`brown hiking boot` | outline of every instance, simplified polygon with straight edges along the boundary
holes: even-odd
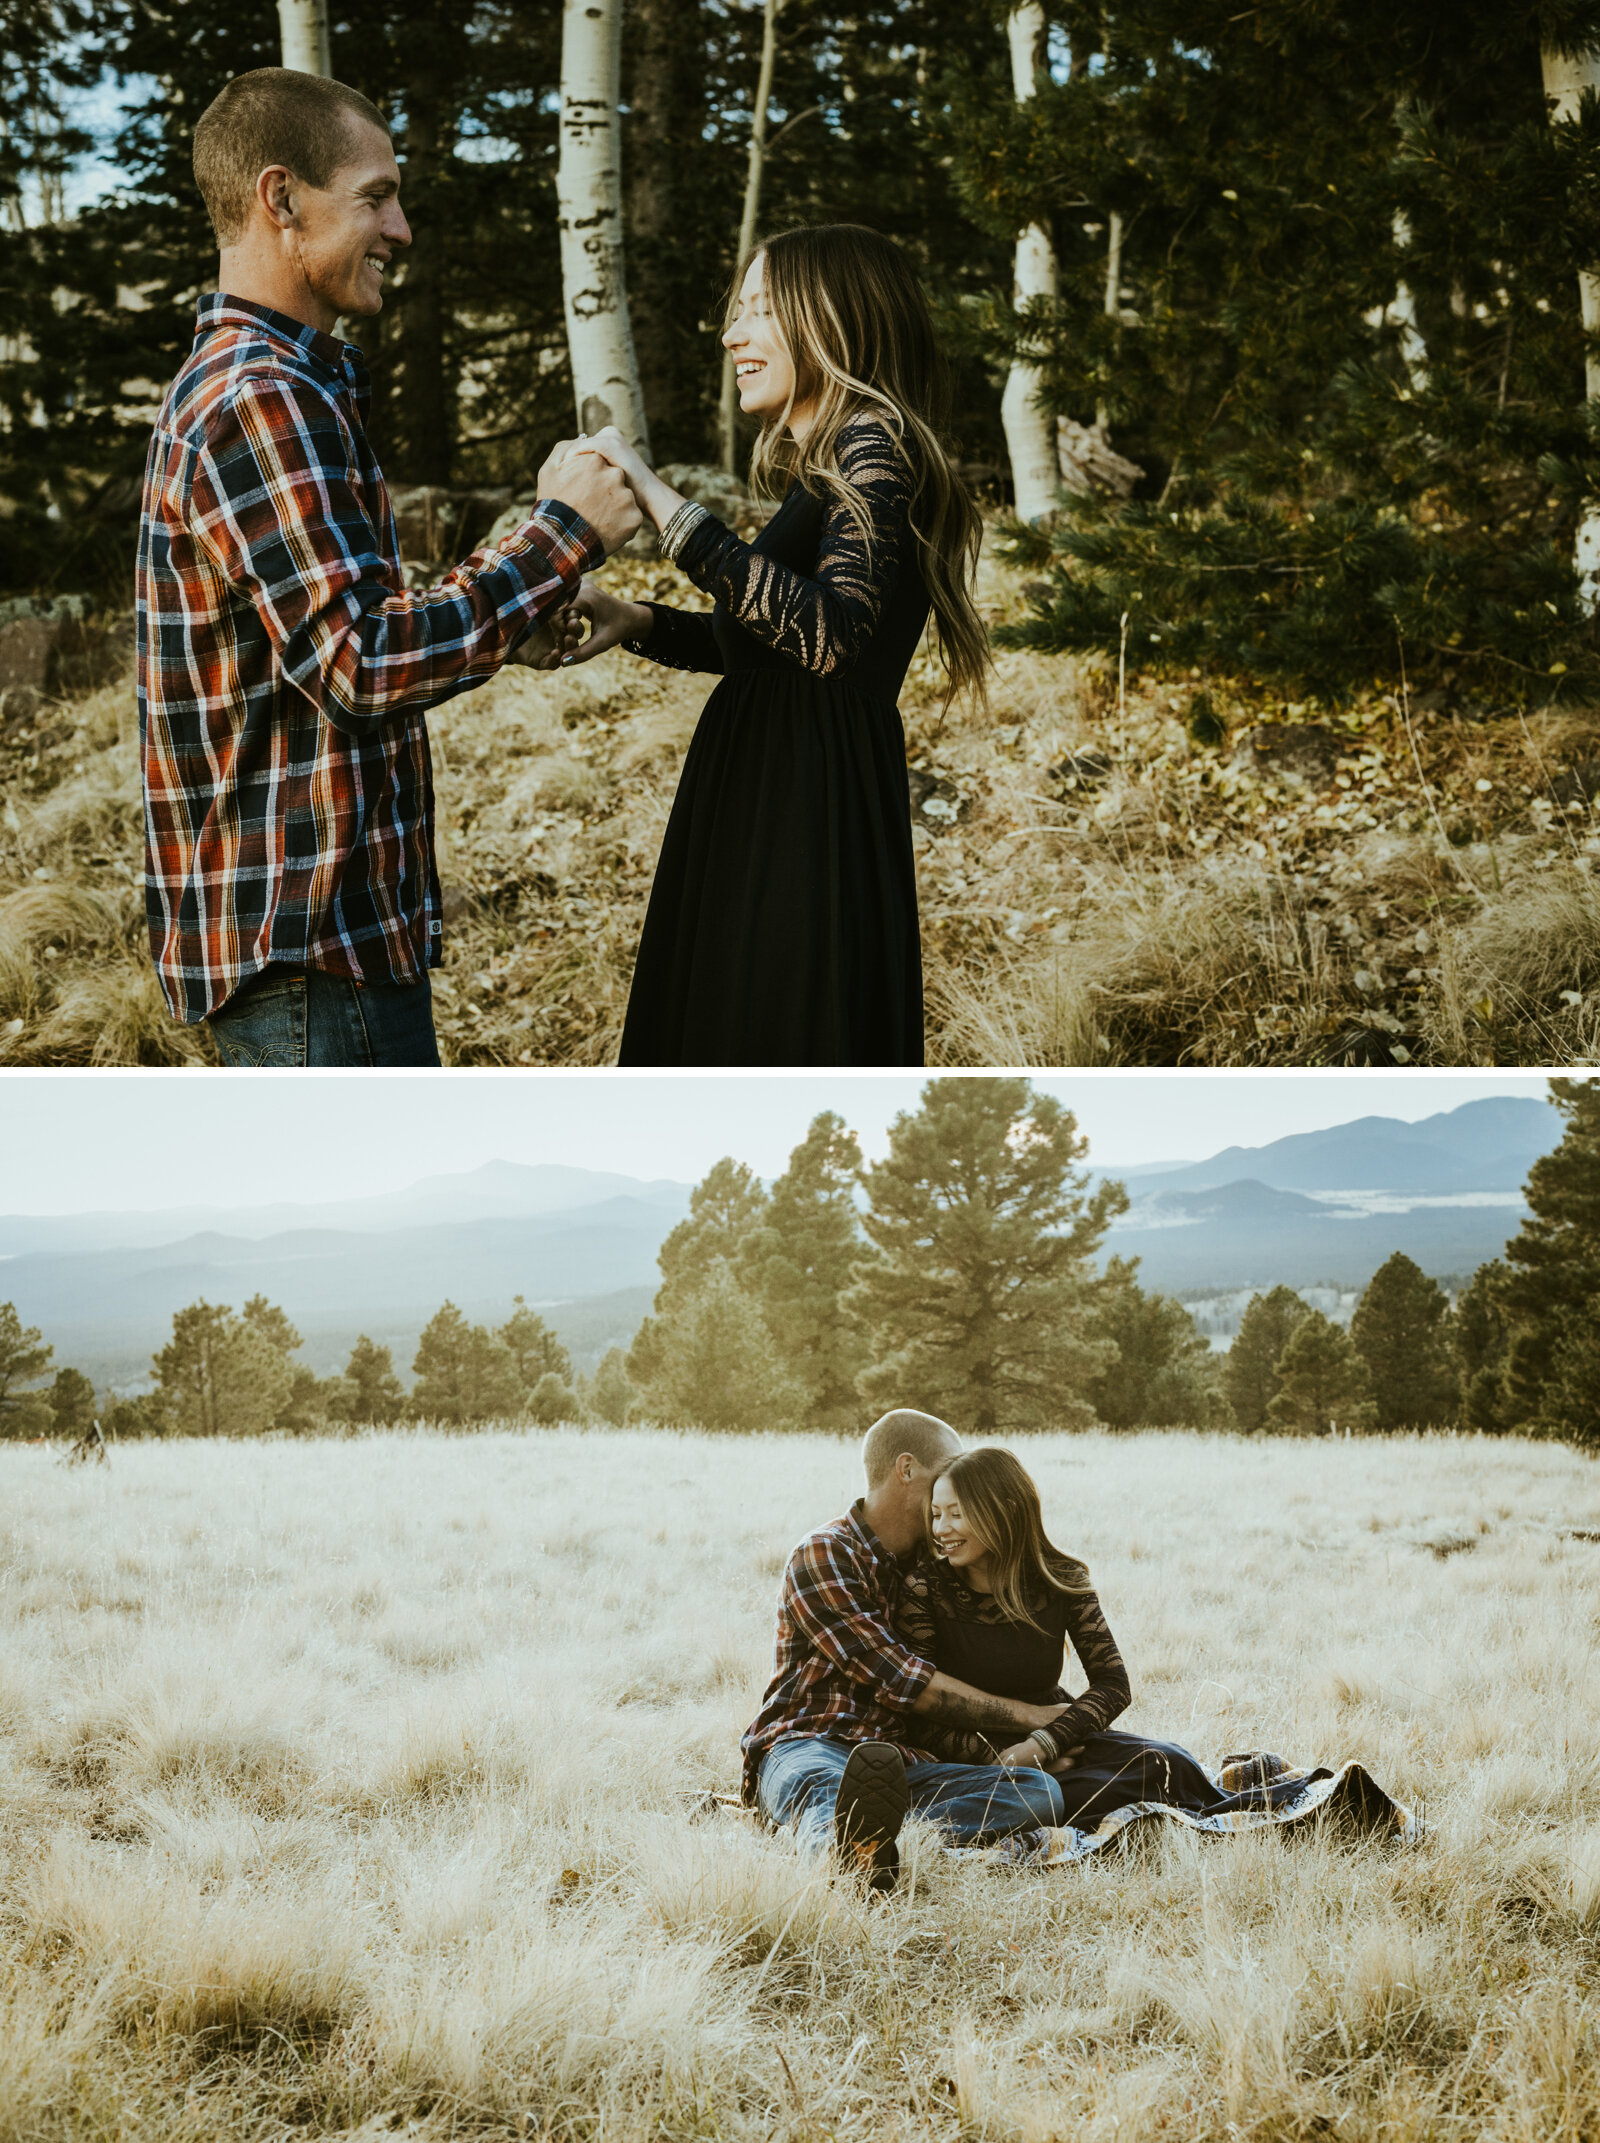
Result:
[[[899,1866],[897,1838],[910,1801],[903,1759],[893,1744],[869,1740],[853,1746],[839,1784],[834,1817],[835,1844],[841,1864],[860,1874],[871,1890],[886,1892],[895,1888]]]

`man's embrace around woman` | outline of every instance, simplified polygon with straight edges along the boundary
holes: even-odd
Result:
[[[1255,1817],[1304,1804],[1311,1778],[1271,1756],[1231,1757],[1215,1779],[1182,1747],[1111,1729],[1131,1700],[1128,1676],[1083,1565],[1049,1543],[1033,1481],[1011,1453],[993,1446],[966,1452],[948,1425],[919,1411],[899,1410],[880,1418],[864,1439],[865,1495],[843,1516],[801,1542],[788,1561],[779,1602],[776,1670],[744,1742],[743,1797],[810,1851],[832,1850],[876,1889],[892,1889],[898,1872],[897,1834],[908,1811],[925,1815],[960,1845],[1031,1835],[1041,1858],[1060,1826],[1090,1829],[1115,1811],[1150,1804],[1200,1819]],[[1070,1700],[1060,1682],[1069,1644],[1089,1679],[1086,1691]]]

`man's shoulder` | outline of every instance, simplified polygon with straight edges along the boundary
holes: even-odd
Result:
[[[332,416],[343,430],[344,421],[335,387],[281,343],[247,325],[230,321],[198,339],[169,389],[164,410],[168,428],[199,443],[244,403],[290,406],[302,417]]]
[[[852,1562],[864,1560],[864,1540],[851,1512],[847,1512],[805,1536],[792,1549],[789,1560],[790,1573],[846,1560]]]

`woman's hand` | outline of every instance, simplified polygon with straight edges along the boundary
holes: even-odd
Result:
[[[1037,1744],[1030,1737],[999,1752],[998,1760],[1001,1765],[1008,1768],[1044,1768],[1044,1756]]]
[[[674,512],[685,503],[683,496],[657,476],[615,425],[611,425],[575,443],[578,451],[592,450],[621,473],[645,514],[653,521],[658,530],[664,528]]]
[[[648,606],[627,601],[597,586],[593,581],[585,577],[566,615],[569,622],[557,660],[550,667],[571,666],[588,660],[627,639],[640,638],[649,632],[654,618]],[[583,622],[589,626],[588,638],[579,639]]]

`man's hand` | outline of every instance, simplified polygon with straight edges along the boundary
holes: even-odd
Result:
[[[638,531],[644,516],[622,472],[582,441],[559,441],[538,473],[538,496],[555,499],[583,517],[594,530],[608,554],[620,548]]]

